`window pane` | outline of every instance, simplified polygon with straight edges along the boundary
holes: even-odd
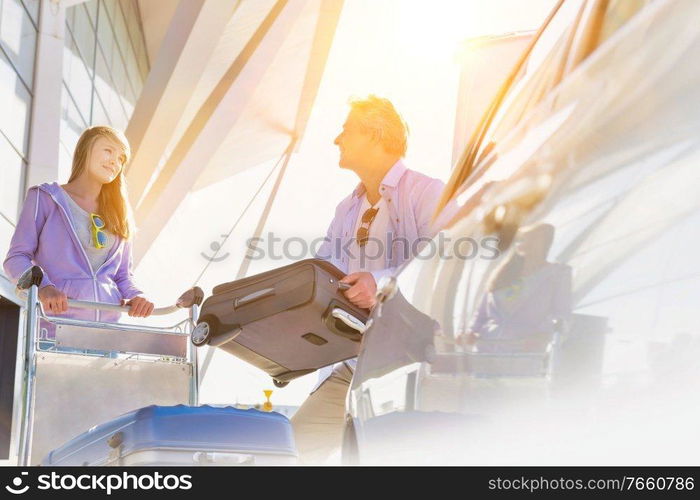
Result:
[[[92,24],[93,28],[96,26],[97,17],[98,1],[96,0],[91,0],[84,3],[83,5],[86,10]]]
[[[115,47],[115,51],[114,56],[112,63],[112,78],[115,86],[115,90],[121,93],[121,90],[124,86],[126,82],[126,71],[121,57]]]
[[[669,355],[667,362],[680,353],[674,349],[680,349],[697,335],[694,301],[700,294],[700,262],[695,256],[696,228],[700,218],[695,202],[674,202],[681,199],[690,200],[700,178],[693,170],[699,157],[697,150],[676,161],[678,147],[662,152],[641,166],[639,162],[592,182],[571,181],[581,187],[567,191],[527,227],[549,227],[554,237],[548,243],[549,261],[568,268],[574,280],[569,282],[570,290],[556,291],[554,278],[533,283],[539,307],[545,297],[551,297],[553,305],[567,292],[570,311],[549,311],[555,316],[569,314],[570,337],[580,336],[595,337],[605,355],[600,359],[602,375],[642,374],[647,370],[657,368],[649,357],[658,353]],[[502,290],[516,293],[513,288],[518,283],[521,296],[526,297],[527,279],[516,280],[524,273],[514,273],[511,278],[502,272],[505,281]],[[640,208],[651,191],[659,194],[653,217]],[[540,251],[532,237],[520,247]],[[580,178],[588,180],[589,172],[582,172]],[[516,309],[511,294],[510,311]],[[591,199],[596,201],[594,214],[591,209]]]
[[[68,149],[63,143],[62,141],[59,141],[59,167],[58,182],[63,183],[67,182],[70,177],[70,174],[72,166],[72,153]]]
[[[0,52],[0,94],[3,108],[0,114],[0,131],[7,137],[17,150],[26,155],[31,101],[31,96],[4,55]]]
[[[91,108],[92,81],[84,64],[78,53],[78,49],[67,32],[66,41],[66,45],[64,49],[63,72],[63,76],[64,82],[70,91],[77,104],[78,109],[83,118],[83,123],[90,116]]]
[[[130,89],[131,89],[125,67],[121,57],[115,57],[115,59],[112,71],[112,76],[116,92],[124,99],[133,102],[133,94]]]
[[[116,108],[114,113],[110,114],[110,118],[112,121],[114,127],[120,130],[125,131],[127,127],[129,118],[121,105],[117,108]]]
[[[141,28],[138,10],[136,4],[130,0],[127,2],[122,2],[122,8],[125,14],[126,23],[130,39],[135,51],[137,47],[139,39],[141,38]],[[129,5],[128,9],[125,4]]]
[[[22,178],[24,167],[24,163],[22,159],[5,138],[0,136],[0,165],[3,165],[0,169],[0,211],[4,217],[15,223],[17,219],[19,203],[20,192],[23,183]]]
[[[111,121],[101,100],[99,95],[96,91],[93,100],[93,110],[92,125],[107,125],[111,126],[112,125]]]
[[[127,58],[127,71],[128,75],[135,97],[141,93],[142,85],[142,81],[136,58],[133,52],[129,48],[129,54]]]
[[[92,73],[95,45],[95,35],[85,8],[82,4],[71,8],[76,10],[75,17],[75,24],[72,32],[73,38],[79,50],[84,62],[90,73]]]
[[[134,50],[138,59],[142,56],[145,50],[145,44],[142,33],[141,28],[141,22],[138,14],[134,16],[133,25],[128,25],[130,32],[131,37]]]
[[[64,84],[64,88],[62,94],[62,113],[60,137],[61,150],[67,153],[68,159],[66,163],[64,158],[60,158],[61,162],[59,165],[59,179],[66,182],[70,174],[70,168],[72,155],[76,144],[80,135],[87,125],[77,109]]]
[[[112,24],[114,29],[117,42],[121,50],[122,55],[126,56],[126,48],[129,46],[130,42],[125,22],[120,9],[117,9],[115,16],[112,19]]]
[[[601,33],[598,42],[598,46],[606,40],[616,31],[640,11],[644,7],[649,4],[652,0],[612,0],[608,5],[601,29]]]
[[[102,7],[106,8],[108,14],[110,19],[114,21],[115,15],[115,13],[118,8],[117,0],[102,0]]]
[[[3,0],[0,4],[0,40],[7,57],[11,60],[30,89],[32,85],[36,42],[36,30],[29,17],[19,0]]]
[[[97,34],[99,45],[102,49],[102,53],[105,59],[107,67],[111,69],[113,64],[114,57],[117,57],[114,36],[109,18],[103,6],[100,12],[98,24],[98,34]]]
[[[108,96],[110,92],[113,92],[113,85],[111,73],[101,51],[98,51],[95,69],[96,71],[94,84],[97,91],[104,97]]]
[[[556,83],[555,76],[559,74],[557,70],[564,60],[565,41],[583,4],[582,0],[564,2],[535,44],[516,81],[508,91],[498,110],[480,147],[480,151],[477,156],[479,165],[489,165],[499,152],[493,150],[499,143],[539,101]]]
[[[126,21],[127,25],[131,23],[134,15],[134,6],[132,0],[120,0],[119,5],[120,3],[121,10]]]
[[[68,8],[65,12],[66,24],[71,31],[74,29],[75,21],[75,15],[76,9],[74,8]]]
[[[72,152],[77,142],[79,136],[87,125],[82,116],[77,109],[74,101],[64,85],[62,100],[62,118],[61,141],[67,146],[68,150]]]
[[[106,115],[114,126],[117,128],[123,129],[126,123],[126,117],[125,112],[122,106],[121,100],[114,83],[105,65],[103,58],[98,53],[97,66],[97,72],[95,84],[105,110]]]
[[[142,89],[144,78],[148,70],[148,65],[138,12],[135,2],[125,2],[122,6],[118,0],[100,0],[97,21],[97,34],[98,48],[95,59],[95,76],[94,83],[96,94],[100,100],[100,104],[93,102],[93,107],[101,105],[103,109],[93,109],[92,123],[96,123],[97,118],[105,116],[116,128],[124,128],[132,112],[138,96]],[[137,40],[135,45],[133,39]]]
[[[122,98],[122,104],[126,113],[126,119],[128,124],[128,121],[131,117],[133,113],[134,109],[134,104],[127,99],[123,97]]]
[[[39,0],[22,0],[22,2],[29,13],[35,24],[38,24],[39,10]]]

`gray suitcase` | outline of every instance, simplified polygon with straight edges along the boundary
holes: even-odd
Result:
[[[368,311],[353,306],[344,295],[339,280],[345,275],[329,262],[318,259],[307,259],[284,267],[214,287],[212,296],[203,303],[199,321],[192,336],[193,343],[198,346],[207,344],[218,347],[250,363],[268,373],[278,387],[282,387],[292,380],[325,366],[357,356]]]

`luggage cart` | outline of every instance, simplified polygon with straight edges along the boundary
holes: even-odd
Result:
[[[199,287],[194,287],[183,294],[174,305],[155,309],[152,315],[166,315],[189,308],[189,317],[170,327],[159,327],[81,320],[47,315],[38,299],[38,288],[43,276],[41,268],[34,265],[19,278],[17,286],[17,294],[27,302],[24,314],[15,388],[15,403],[13,411],[13,431],[10,456],[17,456],[18,466],[39,463],[46,453],[92,427],[130,411],[149,405],[198,405],[197,355],[189,339],[197,320],[204,293]],[[126,312],[128,307],[114,304],[69,300],[68,307]],[[55,339],[46,339],[39,325],[42,320],[55,326]]]

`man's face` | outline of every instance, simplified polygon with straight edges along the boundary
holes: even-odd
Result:
[[[372,148],[376,146],[373,142],[372,134],[368,131],[360,124],[355,115],[351,112],[344,123],[342,132],[335,138],[334,144],[338,146],[340,152],[339,167],[352,169],[361,165],[363,155],[366,155]]]

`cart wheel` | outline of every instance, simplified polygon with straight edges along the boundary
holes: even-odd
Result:
[[[209,341],[216,332],[217,324],[215,319],[207,316],[200,320],[192,332],[191,340],[194,345],[198,347],[208,344]]]
[[[283,382],[279,381],[276,379],[272,379],[275,387],[282,388],[286,387],[289,383],[287,380],[287,382]]]

